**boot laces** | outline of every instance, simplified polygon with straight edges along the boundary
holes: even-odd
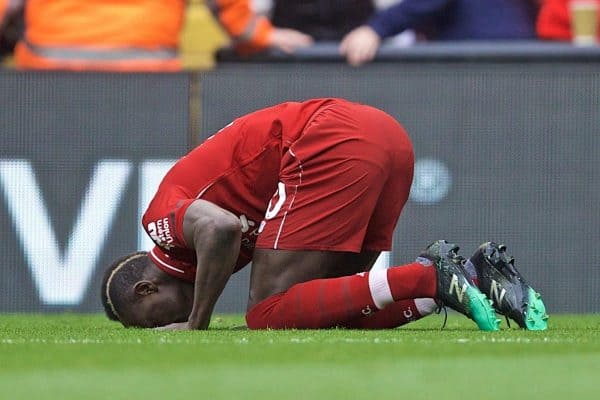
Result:
[[[436,302],[438,306],[436,310],[435,309],[435,313],[439,315],[442,311],[443,309],[444,314],[444,318],[442,326],[441,325],[440,330],[442,330],[445,328],[447,321],[447,315],[448,315],[446,306],[441,302],[437,302],[436,300]]]

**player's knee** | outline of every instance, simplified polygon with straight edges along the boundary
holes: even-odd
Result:
[[[257,309],[257,307],[255,306],[247,312],[245,317],[248,328],[252,330],[267,329],[268,327],[266,319]]]
[[[248,328],[253,330],[266,329],[281,329],[285,328],[284,318],[286,310],[283,310],[278,306],[281,298],[285,293],[280,293],[275,295],[274,295],[267,298],[258,303],[248,310],[245,317]]]

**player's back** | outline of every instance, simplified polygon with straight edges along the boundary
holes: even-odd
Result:
[[[270,200],[277,188],[282,154],[300,135],[313,114],[323,106],[338,99],[315,99],[302,103],[292,102],[284,103],[248,114],[233,121],[183,157],[171,168],[162,181],[156,194],[145,213],[144,224],[162,214],[167,210],[175,208],[179,210],[177,219],[171,222],[176,225],[180,225],[185,210],[193,200],[200,198],[213,203],[239,216],[243,216],[257,225],[263,219]]]
[[[251,197],[260,197],[268,202],[277,185],[281,155],[286,151],[290,144],[300,136],[304,127],[316,110],[335,99],[316,99],[305,102],[289,102],[256,111],[238,118],[220,130],[177,162],[164,178],[162,185],[177,186],[189,198],[198,197],[216,182],[225,183],[227,176],[236,175],[235,187],[228,187],[231,196],[242,196],[254,203]],[[225,208],[226,204],[219,204]]]
[[[195,254],[193,250],[186,248],[182,227],[186,208],[197,199],[209,201],[237,215],[248,225],[243,231],[241,248],[236,270],[250,262],[260,222],[264,217],[269,201],[278,187],[281,158],[286,149],[301,133],[313,114],[322,106],[334,100],[328,99],[316,99],[303,103],[285,103],[240,117],[219,131],[178,161],[165,176],[143,217],[143,225],[158,247],[152,253],[160,265],[177,263],[176,267],[165,270],[171,274],[175,270],[184,271],[185,279],[192,280],[195,272]]]

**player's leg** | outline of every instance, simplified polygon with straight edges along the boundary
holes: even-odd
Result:
[[[250,282],[250,292],[248,304],[248,309],[270,296],[284,292],[296,284],[302,283],[319,279],[336,278],[364,272],[369,270],[377,258],[378,253],[369,252],[360,254],[344,252],[320,251],[300,251],[256,249],[253,258]]]
[[[412,147],[400,125],[390,117],[375,109],[343,102],[321,112],[308,124],[302,137],[293,144],[283,158],[280,176],[282,181],[262,224],[254,256],[248,322],[250,327],[287,327],[312,328],[345,325],[371,310],[377,310],[394,301],[391,289],[387,288],[387,273],[353,275],[366,269],[373,257],[366,262],[355,254],[362,251],[365,235],[371,216],[390,173],[410,173],[409,182],[413,171],[391,171],[389,147],[399,147],[407,164],[412,164]],[[432,296],[435,290],[435,273],[421,265],[411,265],[400,273],[393,291],[399,300]],[[392,232],[400,210],[396,208],[387,218],[394,221],[386,228],[387,243],[370,249],[372,257],[380,250],[390,248]],[[403,205],[409,192],[403,193],[397,200]],[[390,136],[398,136],[400,143],[395,139],[389,140]]]
[[[434,268],[417,262],[384,270],[356,273],[365,269],[364,258],[352,253],[301,251],[288,251],[256,249],[251,280],[251,297],[246,318],[249,327],[253,329],[312,328],[326,328],[338,326],[368,328],[384,328],[398,326],[412,319],[404,314],[405,307],[415,303],[412,299],[434,297],[436,293],[436,273]],[[380,317],[366,317],[391,305],[399,313],[387,312]],[[402,300],[408,300],[413,303],[392,304]]]
[[[380,136],[384,131],[389,133],[384,137],[373,135],[371,139],[380,141],[382,148],[387,147],[390,153],[389,163],[386,167],[390,172],[383,186],[370,218],[363,243],[363,249],[382,249],[391,247],[391,239],[402,210],[409,196],[413,175],[414,157],[409,139],[397,122],[380,111],[372,108],[364,108],[359,111],[365,114],[363,119],[365,125],[363,129],[370,132],[377,132]],[[439,307],[431,297],[421,299],[410,299],[394,302],[378,312],[369,314],[365,317],[349,322],[346,326],[364,329],[379,329],[396,327],[421,318],[430,314]]]
[[[376,270],[336,278],[316,279],[302,282],[302,276],[307,277],[316,269],[309,262],[320,265],[324,276],[334,276],[340,269],[338,262],[345,260],[337,254],[328,252],[260,250],[254,266],[259,271],[251,281],[251,292],[255,296],[246,316],[247,323],[250,329],[317,328],[327,328],[337,326],[357,327],[352,323],[362,315],[370,314],[398,301],[419,298],[435,298],[475,321],[481,330],[498,330],[498,321],[490,302],[472,283],[466,276],[462,264],[462,258],[456,254],[458,247],[444,241],[437,241],[428,246],[415,263],[383,270]],[[261,280],[272,280],[280,283],[280,289],[290,284],[289,289],[279,293],[271,293],[261,285]],[[281,273],[292,268],[296,273]],[[348,257],[348,265],[352,262]]]
[[[352,259],[352,252],[389,250],[393,231],[401,206],[387,217],[393,223],[385,225],[385,232],[365,248],[365,236],[372,227],[370,221],[389,176],[399,172],[407,177],[401,197],[395,198],[403,205],[406,200],[412,174],[412,147],[403,129],[389,116],[373,108],[344,103],[330,107],[320,113],[309,123],[303,136],[292,144],[282,159],[281,182],[262,223],[254,254],[250,306],[247,316],[248,326],[252,328],[318,328],[345,325],[369,310],[379,310],[396,301],[418,298],[432,298],[456,276],[466,281],[448,254],[432,254],[436,261],[416,262],[405,266],[347,276],[358,270]],[[470,297],[450,286],[450,293],[440,293],[448,303],[460,297],[456,304]],[[471,317],[468,304],[461,309],[453,303],[456,309]],[[404,163],[392,163],[392,159],[402,159]],[[447,249],[439,246],[434,249]]]
[[[383,309],[349,321],[344,324],[344,327],[358,329],[389,329],[398,327],[418,320],[433,313],[440,308],[433,298],[420,298],[418,299],[410,299],[397,301],[387,306]]]

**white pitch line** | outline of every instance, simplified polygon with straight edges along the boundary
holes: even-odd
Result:
[[[302,337],[279,338],[243,337],[227,340],[211,338],[188,338],[182,339],[174,337],[159,337],[141,338],[126,340],[82,338],[53,339],[33,338],[0,338],[0,345],[48,344],[53,345],[134,345],[138,344],[143,345],[168,345],[172,344],[177,345],[183,344],[187,345],[204,344],[283,344],[287,343],[298,344],[334,344],[338,343],[387,344],[411,343],[418,344],[477,344],[481,343],[492,344],[510,344],[514,343],[523,344],[582,344],[595,342],[592,340],[584,339],[537,337],[504,337],[486,336],[475,338],[438,338],[432,339],[403,337],[401,333],[396,337],[370,337],[364,338],[348,337],[321,339],[310,336]]]

